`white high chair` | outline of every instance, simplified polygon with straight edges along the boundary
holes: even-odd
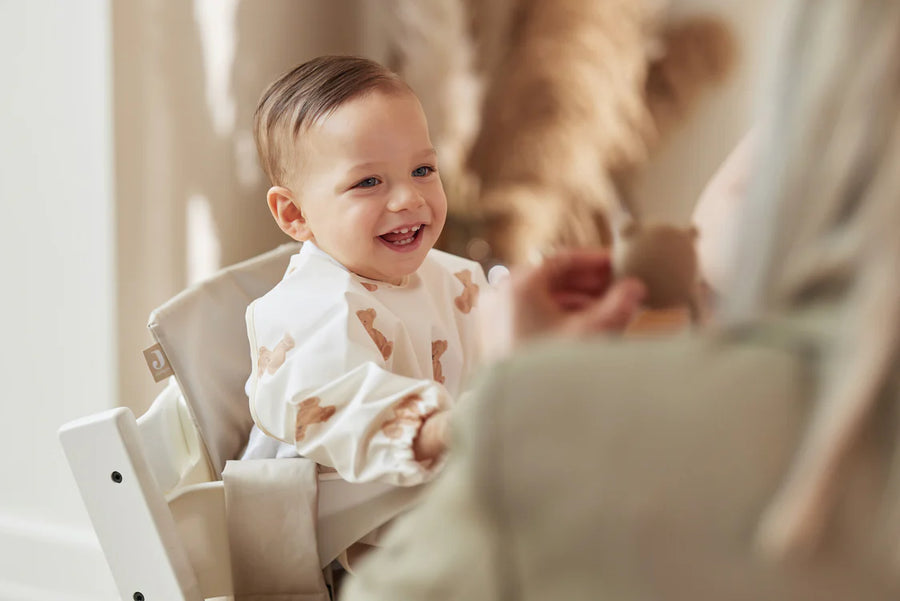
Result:
[[[178,295],[151,314],[149,326],[159,345],[155,367],[165,368],[166,358],[175,376],[146,413],[136,420],[129,408],[112,409],[65,424],[60,430],[60,439],[122,599],[130,601],[195,601],[234,594],[232,557],[241,557],[230,550],[225,488],[220,478],[228,460],[236,458],[245,444],[252,422],[243,386],[249,374],[249,352],[244,319],[247,304],[270,289],[282,276],[290,256],[298,251],[298,244],[289,244],[227,269]],[[394,517],[414,500],[419,490],[379,484],[350,484],[331,473],[317,474],[318,488],[310,496],[317,541],[306,541],[318,551],[318,568],[328,566],[342,551]],[[264,460],[259,463],[292,461],[313,463],[301,458]],[[292,565],[273,565],[272,570],[291,571]],[[317,599],[321,597],[301,595],[279,599]]]

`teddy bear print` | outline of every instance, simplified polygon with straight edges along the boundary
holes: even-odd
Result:
[[[320,407],[320,397],[311,397],[301,402],[298,411],[296,418],[295,435],[295,441],[299,442],[304,439],[306,433],[307,427],[313,424],[322,423],[326,422],[336,411],[335,406]]]
[[[368,333],[375,343],[385,360],[387,360],[391,355],[393,347],[393,343],[387,340],[383,333],[378,330],[374,327],[374,323],[376,316],[376,312],[374,308],[370,308],[355,312]]]
[[[445,340],[436,340],[432,342],[432,355],[433,375],[433,379],[442,384],[446,383],[442,371],[442,366],[440,362],[440,358],[447,349],[449,343]]]
[[[456,278],[462,282],[464,288],[462,294],[454,299],[456,306],[462,313],[466,314],[470,312],[472,308],[476,305],[478,297],[479,289],[478,285],[473,283],[472,278],[472,273],[468,269],[454,274]]]
[[[367,290],[371,292],[377,291],[378,287],[378,286],[374,284],[366,282],[361,282],[361,285]]]
[[[258,359],[258,374],[261,375],[266,370],[270,375],[275,373],[284,362],[288,351],[294,348],[295,342],[288,332],[286,333],[275,347],[271,350],[263,346],[259,348]]]
[[[404,432],[404,426],[412,426],[416,431],[425,417],[418,407],[418,403],[422,401],[421,395],[414,393],[402,398],[393,409],[393,417],[382,425],[381,431],[389,438],[394,439],[402,437]]]

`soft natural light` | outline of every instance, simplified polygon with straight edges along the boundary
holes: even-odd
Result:
[[[194,15],[197,28],[200,35],[203,56],[206,99],[216,133],[223,137],[230,136],[235,127],[236,117],[236,105],[231,78],[235,57],[237,0],[194,0]]]
[[[209,200],[204,195],[194,194],[188,200],[186,211],[187,278],[190,285],[208,277],[217,271],[221,266],[221,246],[216,231]]]

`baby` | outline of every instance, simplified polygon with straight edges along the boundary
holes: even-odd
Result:
[[[333,468],[347,481],[378,481],[407,486],[427,481],[436,471],[445,450],[447,414],[479,359],[478,297],[487,284],[479,264],[432,249],[445,223],[447,205],[425,116],[417,98],[398,76],[378,64],[362,58],[333,56],[312,59],[279,78],[264,92],[255,114],[255,135],[261,162],[272,184],[267,194],[268,207],[282,231],[304,244],[275,288],[249,305],[246,316],[253,366],[247,388],[255,426],[246,456],[254,456],[267,436],[289,444],[296,453]]]

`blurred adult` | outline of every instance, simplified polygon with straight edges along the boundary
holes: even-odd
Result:
[[[876,600],[897,598],[900,573],[900,491],[897,487],[900,393],[900,43],[900,3],[893,0],[796,0],[785,2],[785,29],[757,131],[758,151],[743,213],[719,331],[653,340],[609,340],[545,343],[500,364],[483,379],[477,395],[458,414],[451,462],[424,502],[396,524],[381,549],[364,559],[342,600],[657,599]],[[533,291],[548,279],[538,270],[520,276],[515,288],[518,326],[552,331],[567,322],[547,318]]]

